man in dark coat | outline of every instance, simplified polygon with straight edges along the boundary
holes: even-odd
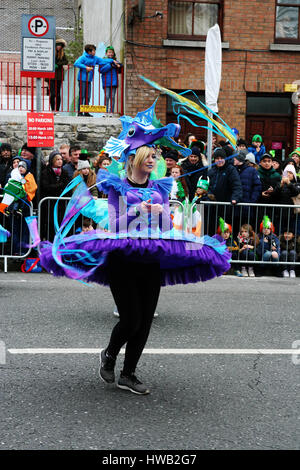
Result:
[[[225,150],[221,148],[219,148],[214,151],[213,157],[215,165],[208,171],[208,174],[210,185],[209,193],[214,194],[216,201],[225,202],[230,202],[234,204],[241,202],[243,197],[241,180],[235,167],[226,159],[227,157]]]
[[[4,187],[6,183],[8,174],[11,170],[12,148],[10,144],[6,143],[2,143],[1,147],[0,148],[0,188]]]
[[[215,233],[219,223],[219,217],[221,217],[228,222],[232,222],[235,216],[232,206],[241,201],[243,195],[242,190],[242,186],[238,172],[231,162],[227,160],[227,154],[224,148],[218,148],[213,152],[214,165],[208,172],[209,184],[209,194],[213,194],[217,202],[230,202],[232,205],[217,204],[219,205],[211,205],[210,210],[206,207],[206,211],[205,218],[206,220],[204,229],[208,231],[209,235],[213,235]]]

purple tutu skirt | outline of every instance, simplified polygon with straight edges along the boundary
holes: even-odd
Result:
[[[60,243],[58,247],[48,242],[43,242],[40,254],[41,265],[55,276],[64,276],[89,282],[93,282],[108,286],[107,261],[111,252],[121,253],[127,257],[129,261],[144,263],[158,262],[160,264],[161,286],[194,283],[201,281],[206,281],[218,276],[229,270],[231,256],[225,245],[214,238],[206,236],[199,238],[192,235],[188,235],[180,239],[171,236],[157,239],[151,238],[131,238],[127,236],[123,238],[107,232],[92,231],[82,235],[76,235],[63,239],[63,243]],[[55,256],[58,252],[59,257]]]

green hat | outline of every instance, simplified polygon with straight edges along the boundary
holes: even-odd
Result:
[[[92,156],[92,154],[85,149],[81,149],[80,155],[80,159],[82,160],[87,159],[87,158]]]
[[[201,175],[197,183],[197,188],[201,188],[207,191],[209,187],[209,179],[207,180],[203,180]]]
[[[106,53],[108,50],[111,50],[115,52],[114,47],[112,46],[107,46],[105,50]]]
[[[296,154],[300,156],[300,147],[296,148],[290,155],[289,153],[289,157],[292,157],[293,154]]]
[[[257,134],[253,136],[252,141],[253,142],[261,142],[262,144],[262,140],[263,141],[261,136],[258,134]]]

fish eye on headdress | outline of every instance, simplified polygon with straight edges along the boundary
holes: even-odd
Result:
[[[131,127],[128,131],[127,135],[129,136],[127,137],[132,137],[135,133],[135,127]]]

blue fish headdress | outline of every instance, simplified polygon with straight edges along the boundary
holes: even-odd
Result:
[[[129,116],[123,116],[120,118],[122,125],[122,130],[118,137],[118,138],[111,137],[105,145],[104,150],[112,157],[118,157],[120,162],[126,162],[130,154],[134,154],[137,148],[147,144],[148,146],[161,144],[178,150],[183,156],[187,156],[191,154],[191,150],[181,146],[173,140],[178,137],[180,130],[180,125],[173,123],[163,126],[157,118],[155,114],[155,107],[157,100],[145,111],[140,112],[133,118]]]

